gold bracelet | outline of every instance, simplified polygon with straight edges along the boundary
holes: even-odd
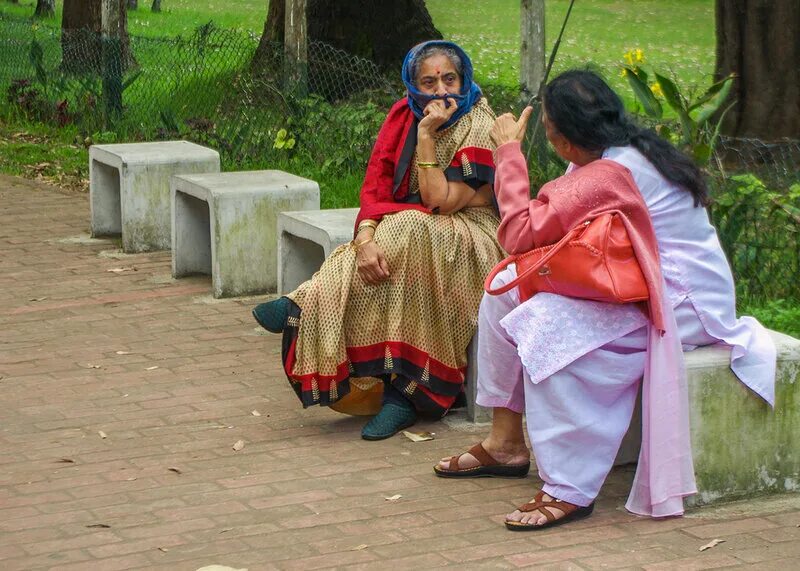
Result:
[[[357,233],[361,231],[364,228],[372,228],[373,230],[377,230],[378,223],[376,221],[370,220],[366,220],[364,221],[363,221],[359,224],[357,229]]]
[[[417,161],[417,166],[424,169],[427,168],[440,168],[440,166],[438,162],[433,162]]]
[[[373,237],[371,237],[364,240],[356,242],[358,241],[352,240],[351,245],[352,249],[358,252],[361,247],[366,244],[373,241]]]

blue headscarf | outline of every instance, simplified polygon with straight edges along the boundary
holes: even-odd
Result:
[[[402,71],[402,78],[408,92],[408,105],[415,116],[419,119],[424,118],[423,110],[430,100],[452,98],[457,101],[458,108],[451,118],[441,126],[439,130],[445,129],[453,124],[470,111],[472,107],[480,98],[482,94],[480,87],[473,80],[473,68],[469,56],[455,43],[442,40],[433,40],[418,44],[409,51],[404,60]],[[415,79],[412,75],[413,64],[420,53],[429,46],[437,46],[454,50],[461,60],[462,64],[462,86],[459,94],[449,94],[445,96],[428,95],[419,91],[415,84]]]

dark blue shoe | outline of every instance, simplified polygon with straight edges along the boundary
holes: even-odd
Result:
[[[400,431],[413,425],[417,419],[416,411],[413,406],[408,400],[402,403],[388,402],[383,405],[379,413],[368,422],[362,430],[361,435],[363,439],[373,441],[385,439],[394,435]]]
[[[253,309],[252,313],[256,321],[264,328],[273,333],[282,333],[286,325],[291,301],[285,297],[281,297],[276,300],[260,304]]]

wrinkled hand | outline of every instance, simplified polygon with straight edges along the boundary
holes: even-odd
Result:
[[[505,143],[516,141],[522,142],[525,137],[528,121],[533,111],[532,107],[528,106],[523,111],[518,121],[512,113],[506,113],[496,118],[489,135],[497,147]]]
[[[449,120],[458,108],[457,101],[453,98],[447,98],[447,107],[444,100],[438,99],[431,100],[426,106],[423,111],[424,116],[418,126],[418,132],[424,132],[427,134],[434,134],[438,128]]]
[[[383,251],[373,240],[359,247],[356,255],[357,271],[364,282],[370,285],[376,285],[385,281],[390,277],[389,268]]]

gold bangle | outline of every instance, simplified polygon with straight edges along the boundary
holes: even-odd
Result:
[[[440,168],[440,166],[438,162],[432,162],[418,161],[417,164],[418,167],[423,169],[428,168]]]
[[[351,245],[352,249],[358,252],[361,247],[366,244],[373,241],[373,237],[371,237],[364,240],[356,242],[358,241],[352,240]]]
[[[378,223],[372,220],[365,220],[360,223],[357,228],[357,233],[361,231],[364,228],[372,228],[373,230],[377,230]]]

